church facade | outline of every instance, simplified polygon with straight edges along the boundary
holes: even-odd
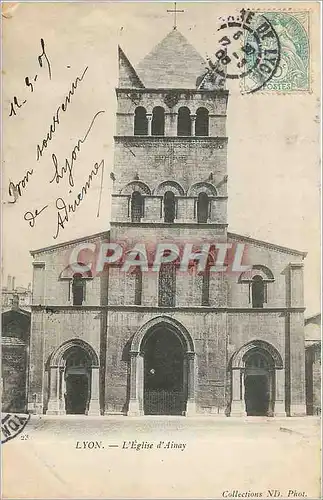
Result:
[[[33,251],[34,262],[33,297],[29,361],[28,410],[34,413],[59,414],[191,415],[204,414],[235,416],[251,415],[289,416],[306,414],[303,279],[303,252],[228,232],[227,209],[227,154],[226,117],[228,97],[224,77],[205,68],[207,63],[175,28],[135,68],[119,48],[119,84],[116,90],[117,102],[114,173],[110,231]],[[157,271],[134,266],[126,272],[119,263],[108,266],[106,273],[75,273],[72,266],[66,266],[66,253],[79,245],[99,245],[111,242],[125,242],[129,249],[139,243],[154,247],[160,243],[175,244],[181,247],[188,243],[195,245],[225,243],[229,246],[244,245],[250,270],[241,273],[213,272],[208,265],[201,273],[193,257],[187,271],[183,272],[176,260],[161,265]]]

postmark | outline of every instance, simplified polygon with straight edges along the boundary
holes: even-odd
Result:
[[[308,29],[309,23],[308,12],[287,12],[283,11],[261,12],[241,9],[238,14],[220,19],[218,47],[209,63],[214,73],[228,80],[239,80],[241,93],[253,93],[259,91],[310,91],[310,71],[309,66],[310,58]]]
[[[23,430],[26,426],[30,418],[30,414],[3,413],[2,412],[1,419],[1,442],[2,444],[18,436]]]
[[[215,54],[214,71],[224,78],[234,80],[239,80],[243,82],[243,90],[247,93],[252,93],[261,89],[271,79],[278,69],[280,61],[280,43],[279,38],[271,23],[262,13],[258,13],[241,9],[237,15],[223,18],[218,31],[220,37],[219,42],[219,47]]]

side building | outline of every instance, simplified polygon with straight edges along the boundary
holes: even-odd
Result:
[[[305,345],[306,353],[305,351],[306,373],[306,397],[307,415],[321,415],[321,337],[322,333],[321,326],[321,314],[319,313],[305,319]]]

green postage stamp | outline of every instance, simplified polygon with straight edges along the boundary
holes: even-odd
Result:
[[[267,11],[260,14],[270,23],[277,36],[279,45],[279,62],[275,71],[272,76],[262,87],[262,91],[295,92],[309,92],[311,88],[310,59],[310,46],[309,41],[310,19],[310,15],[309,11]],[[257,84],[257,78],[261,78],[258,72],[252,72],[250,76],[255,80],[254,84]],[[244,78],[241,83],[243,88],[246,84]]]

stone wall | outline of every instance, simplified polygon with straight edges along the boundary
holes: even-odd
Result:
[[[30,324],[30,312],[18,308],[14,308],[1,314],[2,326],[1,344],[2,358],[1,368],[2,370],[2,410],[12,412],[26,412],[27,404],[27,381],[28,359],[29,346]]]
[[[23,343],[19,343],[2,337],[2,411],[7,412],[25,413],[27,405],[26,393],[27,373],[27,346]]]
[[[77,307],[57,308],[45,310],[42,308],[33,308],[31,331],[30,351],[29,390],[29,407],[30,411],[42,411],[46,409],[49,395],[48,392],[49,387],[48,376],[48,372],[50,357],[56,350],[60,346],[65,342],[72,339],[80,339],[88,343],[94,350],[100,359],[100,355],[103,319],[99,309],[93,309],[81,306]]]
[[[167,316],[180,322],[187,330],[194,341],[196,356],[196,401],[200,412],[210,411],[214,413],[224,412],[225,406],[226,360],[226,348],[225,313],[209,313],[205,312],[201,314],[191,311],[178,311],[149,309],[141,310],[119,310],[109,310],[108,316],[106,378],[106,388],[105,392],[106,404],[106,412],[119,412],[126,411],[129,386],[130,366],[129,352],[131,347],[131,339],[138,329],[153,318]]]

